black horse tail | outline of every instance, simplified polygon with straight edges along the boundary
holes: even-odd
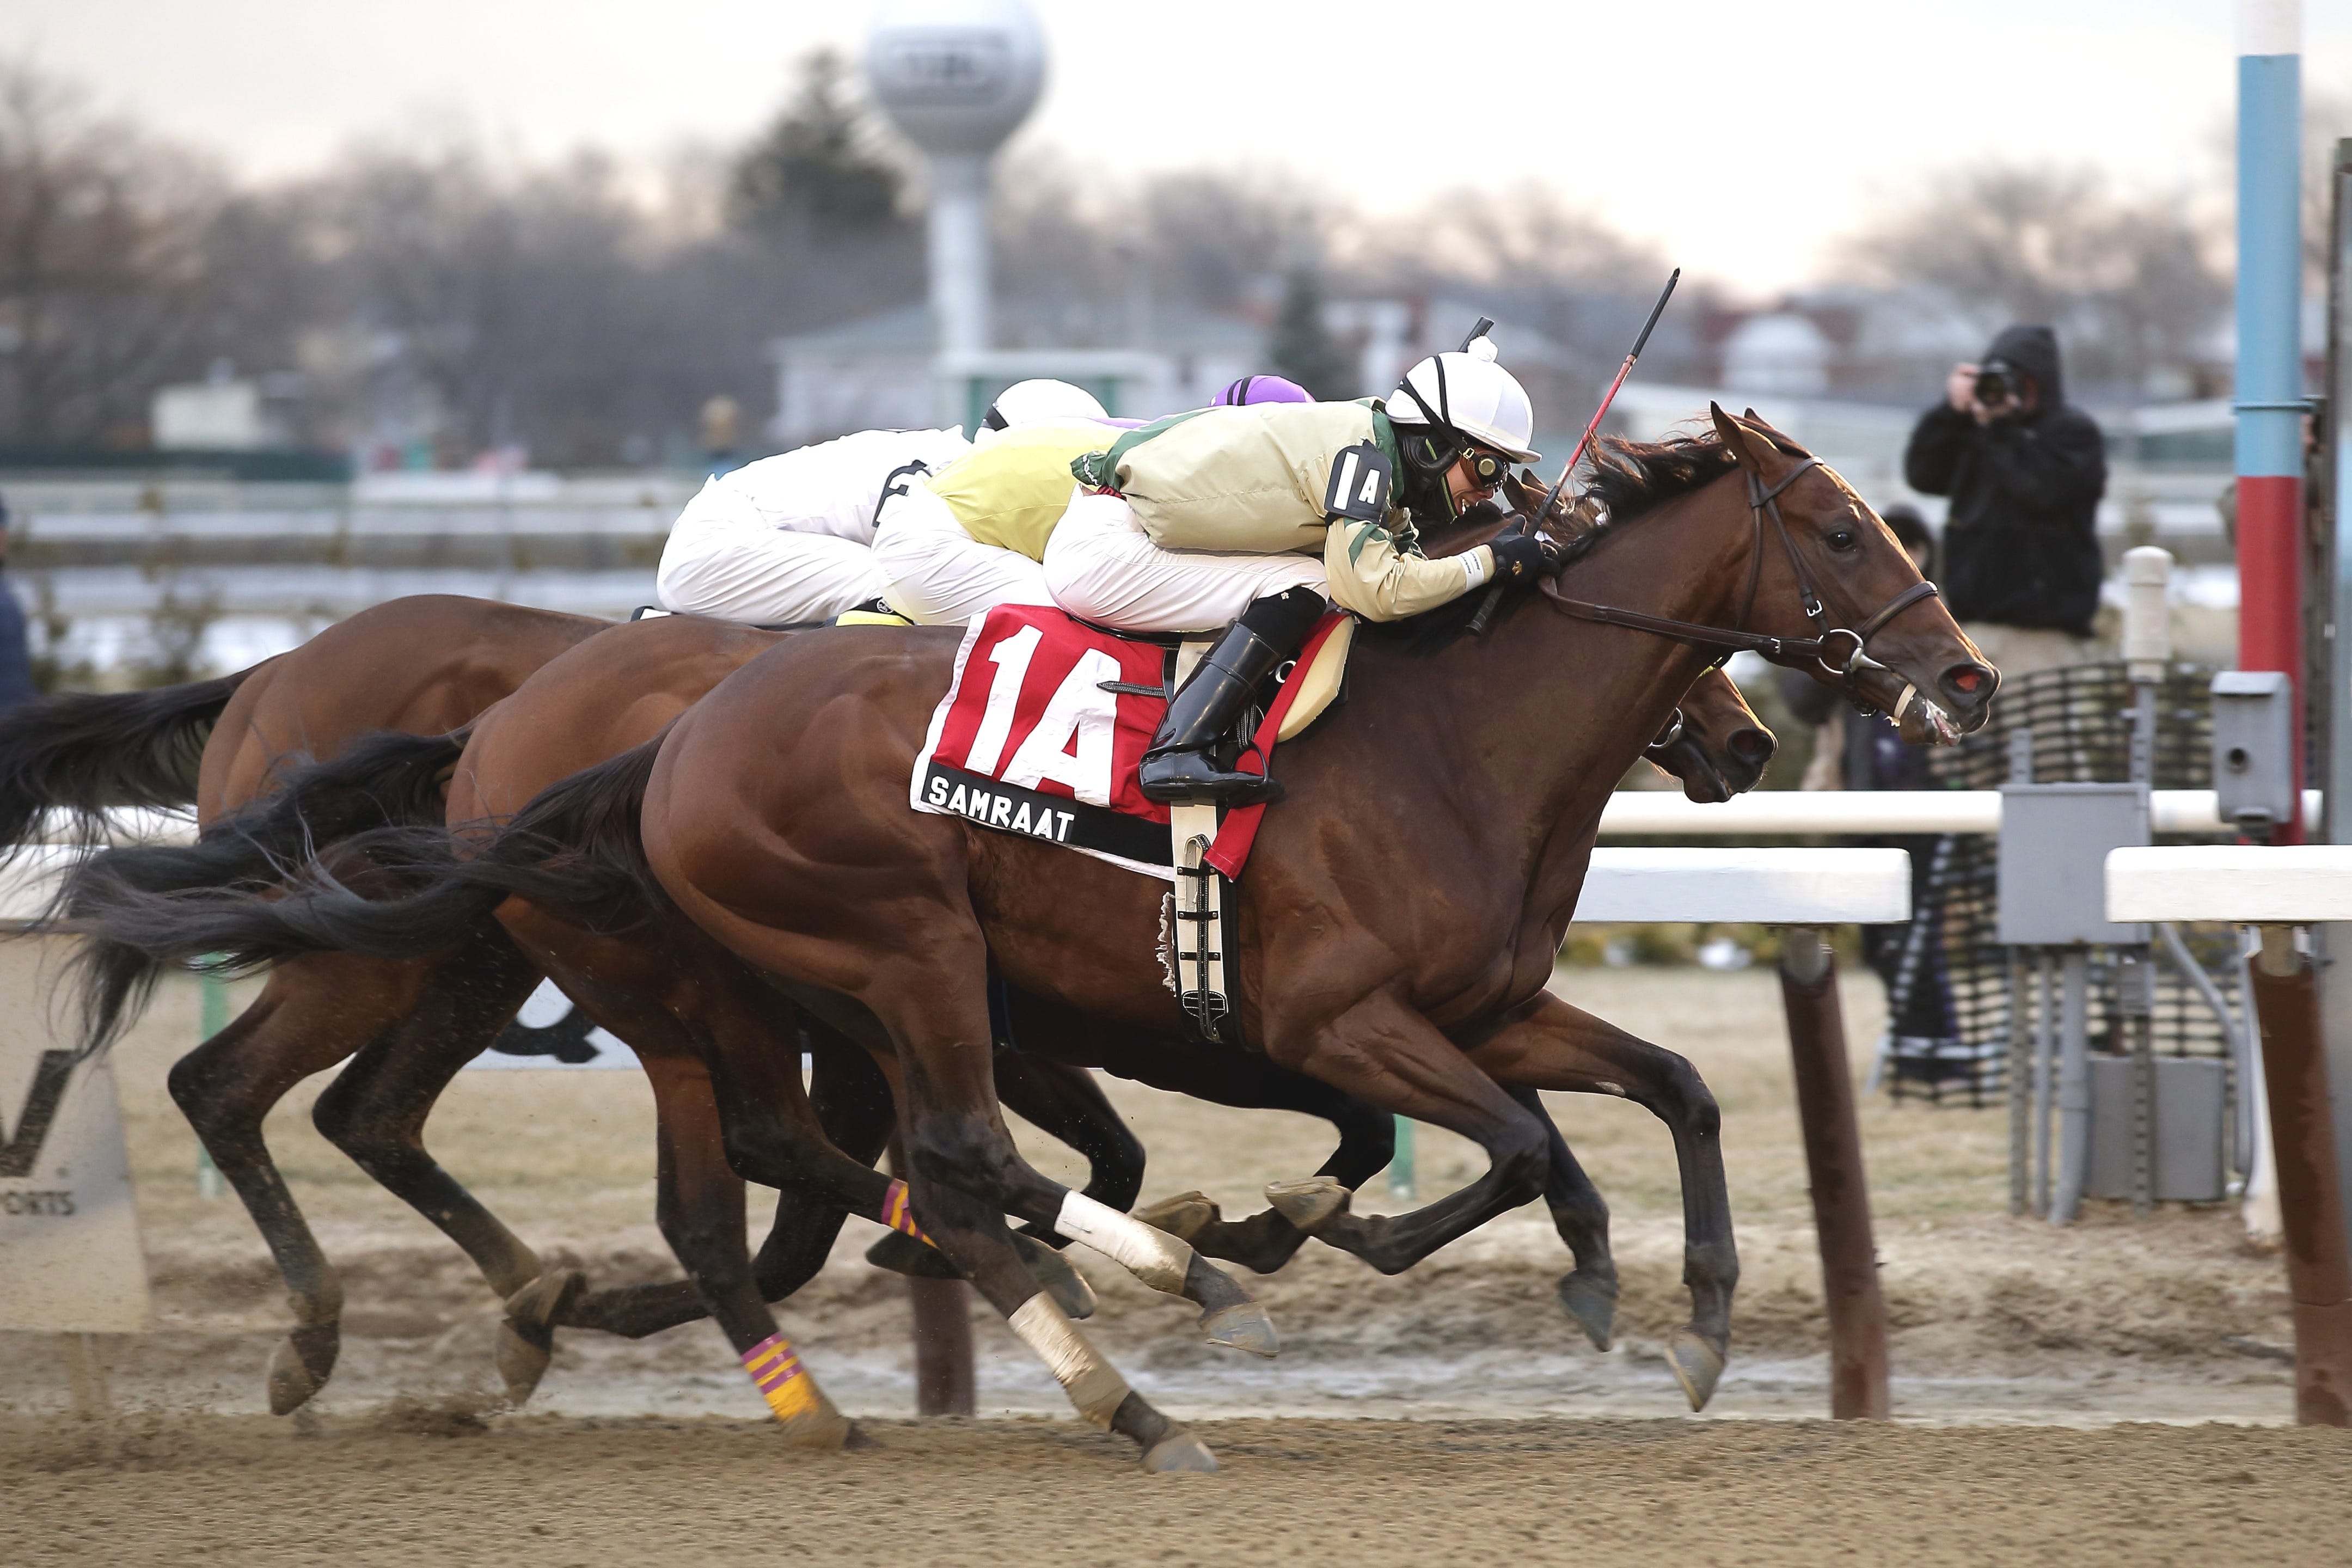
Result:
[[[364,737],[331,761],[300,769],[278,780],[278,791],[211,825],[194,845],[134,846],[100,851],[68,871],[47,915],[34,929],[77,931],[90,937],[68,963],[68,983],[79,998],[83,1055],[104,1048],[142,1012],[158,981],[180,955],[110,933],[104,922],[111,914],[177,907],[194,894],[252,896],[290,881],[326,847],[396,826],[438,826],[442,818],[447,773],[464,750],[466,731],[435,737],[387,732]]]
[[[39,699],[0,713],[0,861],[35,833],[46,810],[67,812],[76,837],[92,842],[102,836],[102,812],[112,806],[183,807],[194,803],[202,754],[215,722],[235,692],[260,666],[232,675],[149,690],[113,694],[65,694]]]
[[[248,873],[226,885],[152,889],[111,869],[112,854],[97,857],[74,873],[59,928],[137,954],[152,964],[186,963],[221,973],[243,973],[304,952],[340,952],[394,960],[415,960],[446,949],[511,896],[521,896],[572,922],[600,931],[625,931],[646,920],[658,890],[643,854],[636,819],[658,749],[659,739],[551,785],[503,827],[483,823],[451,830],[436,822],[394,823],[350,835],[290,867],[265,850],[243,869],[268,863],[268,879]],[[339,766],[330,763],[292,776],[286,790],[292,795]],[[343,879],[356,871],[365,891]]]

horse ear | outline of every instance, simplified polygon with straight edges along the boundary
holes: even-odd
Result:
[[[1765,437],[1784,454],[1801,458],[1812,455],[1795,440],[1769,425],[1757,411],[1750,407],[1743,414],[1742,422]]]
[[[1717,404],[1711,401],[1709,406],[1710,415],[1718,437],[1741,467],[1759,478],[1762,477],[1764,455],[1770,450],[1770,444],[1742,423],[1734,419]]]

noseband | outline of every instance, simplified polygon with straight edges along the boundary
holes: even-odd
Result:
[[[1923,580],[1898,594],[1855,628],[1833,627],[1782,517],[1778,499],[1801,475],[1822,466],[1820,458],[1807,456],[1768,489],[1755,473],[1744,471],[1754,532],[1749,570],[1735,627],[1724,628],[1570,598],[1559,590],[1556,578],[1543,578],[1538,586],[1562,611],[1574,618],[1647,632],[1692,646],[1717,649],[1717,665],[1735,652],[1752,651],[1777,665],[1797,665],[1809,658],[1849,689],[1868,669],[1884,668],[1864,654],[1867,640],[1906,609],[1939,595],[1936,584]],[[1811,638],[1785,638],[1745,630],[1759,586],[1768,518],[1790,564],[1804,615],[1816,632]]]

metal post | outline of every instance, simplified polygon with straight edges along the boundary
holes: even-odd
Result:
[[[1414,1121],[1402,1115],[1394,1117],[1394,1139],[1392,1154],[1388,1173],[1390,1193],[1392,1199],[1409,1201],[1416,1196],[1417,1173]]]
[[[2174,561],[2168,552],[2152,545],[2128,550],[2124,556],[2125,604],[2123,650],[2133,689],[2128,778],[2153,788],[2158,714],[2158,690],[2171,655],[2168,619],[2168,580]],[[2131,1127],[2132,1204],[2135,1215],[2146,1216],[2154,1207],[2155,1131],[2155,1065],[2153,1047],[2154,966],[2149,944],[2117,948],[2119,1013],[2129,1021],[2133,1068]]]
[[[2235,443],[2238,501],[2237,550],[2241,584],[2238,665],[2243,669],[2286,671],[2301,686],[2304,644],[2301,606],[2303,419],[2307,411],[2302,385],[2300,185],[2300,0],[2239,0]],[[2290,817],[2273,833],[2274,843],[2301,842],[2301,751],[2294,747],[2295,786]]]
[[[216,972],[208,968],[199,971],[200,1022],[199,1044],[211,1039],[227,1026],[227,984]],[[226,1185],[207,1148],[199,1141],[197,1184],[200,1197],[209,1200],[223,1196]]]
[[[2330,577],[2328,663],[2326,709],[2315,702],[2311,715],[2325,771],[2324,816],[2326,842],[2352,845],[2352,717],[2339,722],[2333,710],[2352,699],[2352,510],[2344,503],[2352,494],[2352,443],[2344,437],[2347,414],[2352,412],[2352,141],[2339,141],[2335,147],[2330,239],[2328,401],[2324,423],[2327,449]],[[2331,1081],[2352,1082],[2352,923],[2315,928],[2314,938],[2322,961],[2319,972],[2326,1047]],[[2352,1094],[2334,1108],[2340,1182],[2352,1192]]]
[[[2314,966],[2294,950],[2292,927],[2265,925],[2252,980],[2274,1138],[2296,1345],[2296,1417],[2302,1424],[2352,1426],[2352,1261],[2347,1261],[2347,1229],[2336,1157]]]
[[[2056,1075],[2057,1020],[2054,961],[2048,950],[2034,950],[2037,1003],[2035,1020],[2035,1068],[2033,1088],[2034,1186],[2035,1213],[2046,1215],[2050,1212],[2053,1188],[2052,1109]]]
[[[2008,959],[2008,1063],[2005,1086],[2010,1115],[2011,1184],[2010,1211],[2013,1216],[2030,1213],[2032,1155],[2030,1108],[2033,1066],[2032,1037],[2028,1029],[2031,1003],[2023,950],[2011,948]]]
[[[1891,1413],[1886,1316],[1879,1284],[1864,1165],[1832,952],[1825,931],[1809,927],[1783,931],[1780,971],[1792,1055],[1796,1091],[1821,1257],[1830,1335],[1831,1414],[1836,1419],[1886,1419]]]
[[[2059,1164],[2048,1217],[2054,1223],[2071,1223],[2078,1215],[2087,1176],[2090,1110],[2087,997],[2087,951],[2078,946],[2063,950],[2060,958],[2062,979],[2057,1104],[2059,1115]]]

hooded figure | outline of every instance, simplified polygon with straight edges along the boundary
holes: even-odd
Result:
[[[1944,537],[1944,597],[1958,620],[2089,636],[2105,569],[2095,531],[2095,512],[2105,488],[2105,468],[2103,435],[2091,416],[2064,403],[2058,341],[2049,326],[2014,325],[1999,333],[1975,374],[1976,395],[1962,392],[1964,374],[1955,374],[1953,396],[1919,418],[1904,459],[1906,482],[1917,492],[1951,497]]]

